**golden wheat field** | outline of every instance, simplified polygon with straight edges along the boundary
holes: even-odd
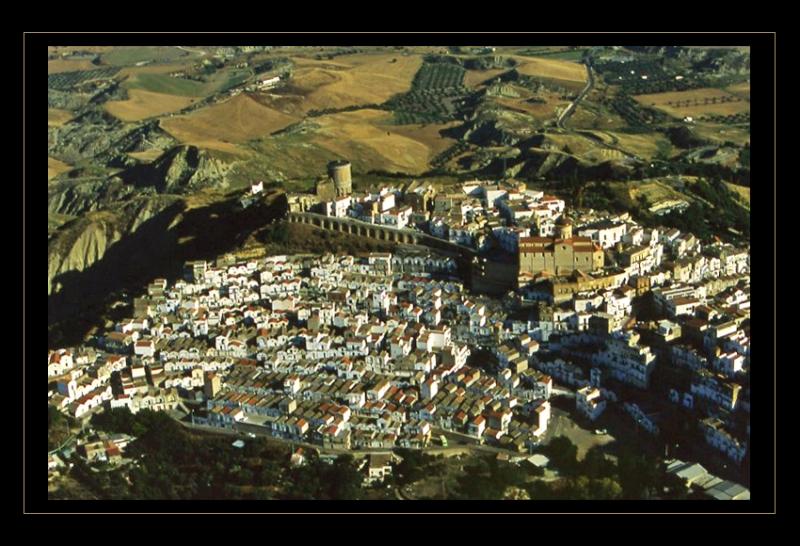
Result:
[[[674,117],[683,118],[687,116],[696,117],[707,115],[730,115],[749,111],[749,102],[724,90],[713,88],[702,88],[685,91],[638,95],[633,97],[638,102],[644,106],[652,107],[662,111]]]
[[[262,105],[246,94],[240,94],[221,103],[206,107],[186,115],[165,118],[161,120],[161,127],[183,143],[234,153],[243,152],[235,145],[257,138],[264,137],[297,121],[299,119]]]
[[[586,82],[588,77],[585,66],[579,63],[564,60],[514,56],[519,63],[517,69],[520,74],[546,79],[557,80],[565,84],[582,84]]]
[[[110,101],[103,106],[109,113],[123,121],[137,121],[181,110],[193,103],[195,99],[191,97],[158,93],[137,89],[129,89],[128,94],[130,99],[123,101]]]
[[[52,74],[64,72],[77,71],[85,71],[97,69],[99,67],[95,65],[89,60],[87,59],[74,60],[64,59],[48,60],[48,74]]]
[[[486,70],[467,70],[464,77],[464,85],[472,88],[477,87],[488,80],[490,80],[506,72],[511,69],[490,69]]]
[[[302,106],[304,111],[346,107],[356,105],[378,104],[384,102],[396,94],[410,90],[414,76],[422,63],[420,56],[407,56],[387,54],[361,54],[338,57],[333,61],[315,61],[303,59],[297,61],[297,68],[292,78],[292,84],[301,89],[305,97]]]
[[[353,112],[342,113],[324,116],[314,119],[320,125],[310,141],[340,157],[360,157],[375,169],[406,172],[412,174],[416,174],[426,171],[430,161],[433,157],[453,144],[454,140],[440,136],[439,131],[454,124],[407,125],[403,126],[391,125],[392,117],[390,113],[378,110],[361,110]]]

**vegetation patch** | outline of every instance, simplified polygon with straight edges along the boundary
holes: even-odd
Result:
[[[425,61],[414,78],[411,91],[393,98],[385,105],[395,112],[395,122],[400,125],[419,123],[441,123],[457,119],[469,93],[468,88],[464,86],[465,69],[458,63],[445,61],[433,62]]]
[[[109,67],[92,70],[85,70],[66,72],[62,72],[48,75],[48,89],[71,90],[77,86],[84,83],[96,80],[113,78],[120,69],[113,67]]]

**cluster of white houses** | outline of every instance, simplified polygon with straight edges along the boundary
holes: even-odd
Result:
[[[366,256],[273,256],[264,260],[218,266],[203,262],[187,263],[185,278],[171,285],[161,278],[148,286],[148,294],[134,301],[134,317],[120,322],[101,338],[97,349],[61,350],[48,353],[52,404],[80,419],[107,408],[172,410],[184,400],[204,401],[204,409],[192,413],[194,423],[249,430],[330,447],[357,448],[426,447],[438,428],[456,432],[522,452],[537,442],[548,428],[551,378],[515,361],[506,361],[498,374],[489,374],[466,363],[478,336],[501,336],[528,360],[538,344],[526,335],[521,344],[504,323],[506,316],[497,301],[467,295],[459,281],[446,275],[452,264],[450,258],[414,256],[418,266],[444,274],[403,273],[408,258],[373,252]]]
[[[520,256],[521,289],[504,300],[468,294],[457,277],[454,258],[414,249],[360,256],[278,256],[238,263],[188,262],[185,278],[172,283],[159,278],[148,286],[147,295],[134,300],[134,315],[100,338],[98,347],[48,352],[49,400],[59,409],[80,419],[104,408],[175,409],[185,398],[204,402],[204,410],[191,416],[197,423],[257,431],[278,437],[344,448],[425,447],[439,428],[518,451],[536,444],[547,430],[553,381],[577,389],[576,408],[595,421],[623,390],[640,394],[625,397],[620,407],[647,432],[659,434],[659,410],[651,407],[653,370],[665,364],[689,377],[656,403],[679,405],[694,412],[711,447],[740,462],[748,441],[749,423],[749,250],[722,244],[701,245],[694,236],[671,229],[641,228],[626,215],[612,216],[586,211],[566,216],[563,201],[524,187],[470,182],[454,193],[437,193],[430,186],[413,183],[400,190],[385,188],[366,194],[344,193],[320,204],[326,214],[401,228],[412,227],[478,250],[494,244]],[[468,358],[478,345],[493,355],[491,366],[473,367]],[[636,298],[658,319],[644,322],[633,317]],[[532,309],[525,319],[520,308]]]
[[[439,192],[432,185],[415,182],[405,184],[401,187],[385,186],[366,192],[335,195],[318,192],[318,196],[295,196],[290,202],[296,211],[315,210],[330,217],[349,218],[399,229],[414,228],[453,243],[485,251],[495,245],[514,253],[518,247],[519,239],[533,234],[550,235],[554,233],[555,221],[565,209],[564,201],[538,190],[529,190],[524,183],[503,184],[475,181],[465,183],[453,191]]]

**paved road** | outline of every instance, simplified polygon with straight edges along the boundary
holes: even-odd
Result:
[[[567,107],[559,116],[557,122],[557,127],[565,130],[564,123],[573,113],[580,102],[588,93],[592,88],[594,84],[594,75],[590,65],[587,61],[585,65],[587,72],[587,84],[579,94],[574,101],[570,103]]]
[[[64,441],[61,445],[53,450],[48,452],[48,455],[51,455],[61,450],[76,439],[77,438],[77,434],[72,434],[68,439]]]
[[[477,443],[475,439],[467,435],[451,431],[446,431],[438,429],[434,429],[433,437],[437,439],[440,434],[445,434],[451,444],[456,443],[447,447],[431,447],[423,449],[425,453],[431,455],[442,455],[449,457],[468,454],[472,452],[479,452],[496,454],[503,453],[521,455],[515,452],[493,446]],[[297,446],[315,449],[324,454],[347,454],[357,457],[378,453],[390,453],[392,449],[374,449],[360,450],[327,448],[314,444],[277,438],[267,434],[254,433],[258,436]],[[235,430],[195,424],[177,419],[175,415],[171,415],[181,424],[187,428],[213,433],[225,434],[239,438],[247,437],[247,433]]]

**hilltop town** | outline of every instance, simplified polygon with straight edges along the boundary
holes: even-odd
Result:
[[[153,279],[143,295],[132,300],[133,314],[81,346],[48,351],[49,404],[85,428],[77,440],[79,458],[119,465],[130,437],[98,437],[90,425],[103,413],[163,411],[193,430],[236,432],[243,440],[267,436],[296,447],[292,460],[302,459],[303,449],[324,453],[382,453],[364,458],[365,486],[382,481],[398,462],[392,450],[441,450],[457,445],[491,449],[506,460],[527,461],[556,435],[549,433],[555,400],[599,438],[614,435],[598,424],[608,422],[650,439],[670,471],[714,498],[743,498],[750,493],[735,481],[717,478],[699,464],[676,459],[685,455],[731,476],[747,476],[750,428],[749,247],[702,241],[690,232],[638,225],[628,214],[614,215],[567,207],[564,201],[514,181],[470,181],[444,191],[417,182],[353,193],[349,162],[336,161],[310,194],[288,194],[286,221],[398,243],[394,251],[346,255],[274,255],[254,260],[188,261],[181,280]],[[508,289],[502,296],[480,293],[481,282],[502,267],[514,272],[497,281]],[[263,197],[263,183],[254,183],[241,199],[246,208]],[[53,479],[66,468],[62,449],[48,457]]]
[[[373,500],[750,499],[750,46],[524,45],[536,36],[520,35],[520,45],[214,45],[210,34],[207,46],[48,45],[48,499],[364,499]]]

